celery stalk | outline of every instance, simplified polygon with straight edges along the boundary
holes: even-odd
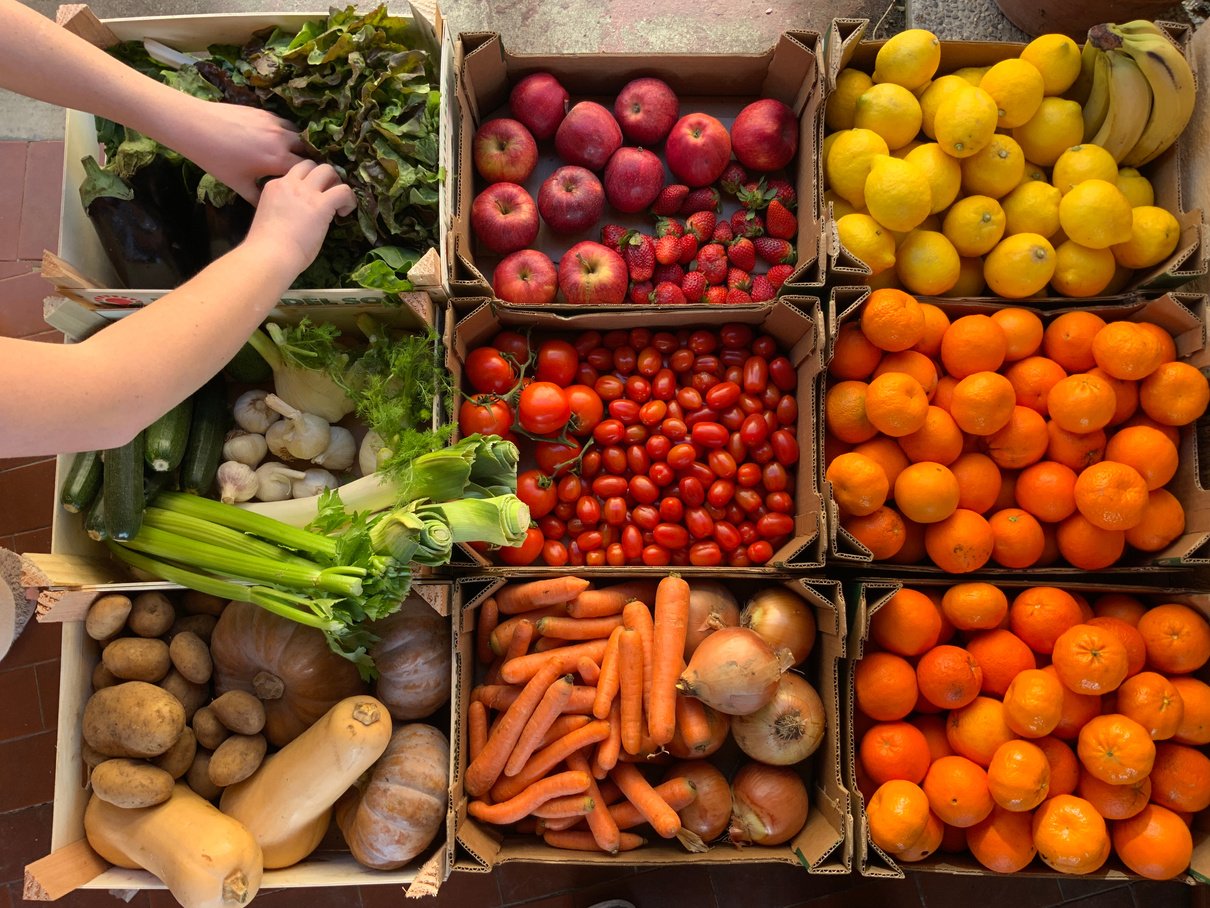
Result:
[[[148,507],[144,514],[144,524],[197,541],[216,544],[249,554],[303,567],[313,567],[314,563],[288,550],[264,541],[245,533],[179,512],[156,507]]]
[[[337,548],[337,541],[333,538],[305,530],[249,510],[198,496],[174,492],[161,492],[154,501],[155,506],[245,532],[284,547],[327,559],[334,558]]]

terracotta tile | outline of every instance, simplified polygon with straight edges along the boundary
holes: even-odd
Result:
[[[580,889],[635,874],[634,867],[593,865],[510,863],[499,866],[493,873],[498,882],[501,901],[506,905],[555,893]]]
[[[14,884],[8,885],[0,885],[0,908],[11,908],[22,901],[21,890]]]
[[[28,553],[50,553],[52,533],[50,526],[14,534],[11,550],[19,554]]]
[[[494,874],[480,873],[455,872],[442,885],[437,896],[418,899],[407,899],[402,889],[395,885],[361,886],[360,891],[362,908],[409,908],[414,905],[418,908],[433,908],[437,906],[464,906],[476,908],[498,908],[502,903]]]
[[[763,865],[759,868],[760,890],[760,904],[766,908],[780,908],[800,904],[814,898],[851,888],[858,878],[838,875],[810,875],[804,868],[787,865]],[[752,897],[754,868],[750,865],[727,865],[710,867],[709,873],[717,902],[721,906],[741,905]]]
[[[45,325],[43,330],[28,336],[23,339],[45,343],[63,343],[64,337],[61,331],[45,329]]]
[[[43,731],[43,724],[39,699],[38,682],[35,667],[26,666],[0,671],[0,701],[4,706],[0,713],[0,741],[10,741]]]
[[[42,726],[45,730],[57,730],[59,696],[59,685],[60,663],[58,659],[50,662],[39,663],[34,669],[36,673]]]
[[[0,743],[0,767],[4,767],[2,774],[5,783],[0,787],[0,812],[19,810],[51,801],[54,793],[54,772],[56,731],[50,730],[16,740]]]
[[[988,887],[986,877],[978,876],[931,873],[916,874],[923,903],[930,906],[938,906],[958,904],[977,904],[982,908],[1017,908],[1022,905],[1047,905],[1061,902],[1064,897],[1056,879],[1030,878],[997,878],[995,887]]]
[[[128,903],[118,898],[107,890],[85,890],[81,889],[73,892],[53,903],[64,908],[125,908],[149,908],[148,891],[139,891]],[[176,900],[172,898],[172,904],[180,906]]]
[[[921,908],[923,903],[914,877],[910,875],[905,879],[870,879],[852,876],[852,885],[848,888],[804,901],[800,904],[812,908],[868,908],[873,905],[882,908]],[[947,908],[951,905],[967,904],[962,902],[938,902],[933,908]]]
[[[693,905],[697,908],[711,908],[717,904],[708,873],[703,873],[699,866],[668,865],[650,870],[640,868],[634,875],[623,875],[574,891],[573,898],[576,908],[585,908],[610,899],[624,899],[639,905],[665,905],[684,904]]]
[[[46,855],[49,851],[52,810],[50,802],[31,808],[0,813],[0,842],[4,843],[0,850],[0,881],[9,882],[22,880],[25,865]],[[8,772],[9,765],[0,755],[0,771]],[[8,788],[15,784],[15,780],[6,778],[4,788]]]
[[[1135,905],[1139,908],[1183,908],[1194,904],[1193,887],[1180,883],[1145,881],[1133,883],[1130,887]]]
[[[43,316],[43,300],[52,290],[40,275],[31,273],[0,280],[0,299],[4,300],[0,311],[0,336],[23,338],[44,332],[48,329]]]
[[[57,251],[59,219],[63,187],[63,143],[59,141],[30,142],[27,153],[18,250],[18,258],[40,260],[44,250]]]
[[[257,906],[267,905],[282,908],[297,908],[302,905],[308,908],[361,908],[360,891],[355,887],[315,887],[296,889],[261,890],[255,901]]]
[[[53,460],[53,458],[37,456],[33,457],[0,458],[0,471],[8,470],[39,463],[49,460]]]
[[[27,274],[37,269],[39,263],[27,261],[8,261],[0,260],[0,280],[8,278]]]
[[[48,460],[24,467],[0,473],[0,533],[11,535],[50,526],[53,508],[55,464]]]
[[[28,142],[0,142],[0,260],[14,260],[18,258],[21,212],[24,187],[24,176]]]
[[[40,623],[32,618],[22,633],[14,643],[2,664],[4,669],[11,669],[24,665],[28,665],[55,660],[59,658],[61,647],[61,626],[57,623]]]

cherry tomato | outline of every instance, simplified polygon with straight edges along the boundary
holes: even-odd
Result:
[[[774,539],[792,534],[794,527],[794,518],[788,514],[777,512],[770,512],[759,518],[757,522],[757,533],[766,539]]]
[[[625,524],[628,516],[628,509],[624,497],[606,497],[601,509],[602,517],[605,522],[611,526],[621,526]]]
[[[678,524],[683,519],[684,511],[684,506],[680,499],[669,496],[662,499],[659,508],[660,516],[662,524],[673,525]]]
[[[518,364],[524,364],[528,361],[531,354],[529,339],[525,334],[511,330],[505,330],[498,333],[492,340],[491,345],[501,353],[510,356]]]
[[[712,536],[715,523],[705,509],[698,507],[691,507],[685,513],[685,526],[693,539],[702,539]]]
[[[628,468],[631,473],[637,475],[646,474],[651,465],[651,459],[647,452],[646,448],[640,444],[631,444],[626,448],[626,453]]]
[[[596,549],[584,553],[584,557],[585,565],[591,567],[598,567],[605,566],[606,562],[605,552],[600,549]]]
[[[664,547],[657,544],[653,544],[645,547],[641,554],[642,561],[644,565],[653,566],[661,566],[668,565],[671,561],[671,553]]]
[[[762,480],[762,472],[759,464],[749,463],[743,463],[737,468],[736,479],[737,483],[740,487],[747,488],[756,487]]]
[[[647,402],[651,397],[652,392],[650,382],[645,378],[640,375],[630,375],[625,382],[625,394],[627,398],[640,404]]]
[[[666,462],[656,462],[651,465],[648,474],[653,483],[662,488],[667,486],[676,481],[676,471]]]
[[[576,379],[577,383],[591,387],[594,386],[601,373],[588,363],[583,361],[578,365]]]
[[[636,359],[636,370],[641,376],[652,377],[656,375],[662,367],[663,359],[659,350],[653,346],[645,346],[639,350]]]
[[[603,541],[602,534],[596,530],[591,530],[580,533],[576,538],[576,543],[581,550],[587,553],[595,551],[602,547]]]
[[[733,498],[735,491],[735,486],[730,480],[724,479],[719,479],[711,484],[707,492],[706,499],[709,504],[717,508],[724,508]]]
[[[731,552],[740,546],[741,542],[740,535],[734,525],[729,522],[720,520],[716,520],[714,524],[714,537],[721,549],[727,552]]]
[[[757,414],[762,413],[765,408],[762,400],[758,397],[746,393],[740,396],[739,406],[742,412],[746,415]]]
[[[470,400],[464,400],[459,409],[459,430],[462,436],[476,434],[506,436],[511,432],[513,421],[512,408],[503,400],[487,395],[483,395]]]
[[[622,329],[615,329],[607,332],[603,337],[602,341],[603,345],[611,350],[627,343],[629,339],[629,332]]]
[[[566,534],[566,523],[561,519],[552,513],[542,518],[538,522],[538,527],[546,539],[562,539]]]
[[[745,546],[757,541],[760,537],[756,530],[755,523],[750,520],[745,519],[737,524],[737,529],[740,535],[742,542]]]
[[[577,336],[573,344],[577,352],[582,358],[594,349],[601,346],[601,336],[599,332],[594,330],[583,331]]]
[[[682,469],[695,461],[697,455],[696,450],[692,444],[684,443],[680,443],[672,447],[668,453],[667,460],[668,465],[674,469]]]
[[[526,566],[533,563],[539,556],[543,549],[545,540],[542,534],[537,528],[531,527],[526,532],[525,537],[520,545],[513,547],[501,547],[498,551],[498,556],[503,563],[513,566]]]
[[[623,380],[612,374],[602,374],[595,382],[594,389],[603,401],[607,402],[623,398],[625,391],[625,386]]]
[[[627,559],[623,548],[620,543],[611,543],[606,549],[605,555],[606,563],[610,566],[622,566],[626,564]]]
[[[789,514],[793,514],[794,510],[794,506],[793,499],[789,492],[772,492],[765,496],[765,505],[768,511]]]
[[[753,340],[751,347],[754,354],[767,359],[771,359],[779,353],[777,341],[770,335],[765,334],[757,337]]]
[[[753,446],[749,449],[749,459],[757,464],[766,464],[774,458],[774,449],[769,441],[765,441]]]
[[[712,331],[704,330],[697,330],[692,333],[688,340],[688,347],[696,354],[710,353],[717,349],[718,343],[718,338]]]
[[[762,404],[766,410],[774,410],[778,404],[782,396],[780,389],[775,384],[769,384],[765,389],[760,398]]]
[[[716,385],[710,389],[706,396],[706,404],[712,409],[719,411],[725,410],[732,406],[738,401],[741,391],[739,385],[733,381],[727,380]]]
[[[743,441],[738,431],[733,431],[727,443],[726,450],[737,463],[743,463],[747,458],[747,446]]]
[[[593,438],[600,445],[615,445],[624,438],[625,427],[621,421],[615,418],[610,418],[598,423],[593,432]]]
[[[637,350],[641,350],[651,344],[653,333],[650,329],[642,327],[636,327],[630,329],[628,337],[629,344]]]
[[[578,517],[573,517],[566,522],[567,536],[576,537],[581,533],[592,527],[592,524],[587,523]]]
[[[692,426],[691,437],[694,443],[708,449],[720,449],[725,446],[730,434],[724,426],[716,422],[698,422]]]
[[[672,446],[672,443],[666,436],[657,434],[650,437],[646,440],[644,447],[650,457],[654,461],[665,461],[668,452]]]
[[[689,476],[680,479],[678,483],[678,491],[681,499],[685,505],[691,508],[701,507],[705,500],[705,489],[699,478]]]
[[[689,563],[698,566],[716,566],[722,563],[722,554],[719,544],[715,541],[699,541],[692,544],[689,550]]]
[[[787,429],[779,429],[773,433],[770,440],[773,447],[774,455],[780,464],[791,466],[799,460],[799,450],[795,434]]]
[[[627,480],[621,476],[607,474],[603,474],[594,479],[591,486],[593,494],[602,499],[617,496],[625,495],[629,485]]]
[[[714,475],[707,465],[700,461],[696,461],[678,473],[680,478],[696,478],[701,484],[704,489],[715,480]]]
[[[789,359],[784,355],[773,358],[768,365],[768,375],[778,389],[784,392],[789,392],[795,390],[797,383],[797,378],[795,370]]]
[[[700,355],[695,358],[693,369],[693,373],[706,373],[716,378],[720,377],[724,371],[720,357],[713,355]]]
[[[642,531],[633,524],[628,524],[622,528],[620,536],[620,544],[627,561],[637,561],[641,556],[643,546]]]
[[[722,381],[718,376],[706,371],[699,371],[694,373],[691,382],[693,388],[702,394],[706,393],[715,385]]]
[[[735,348],[747,347],[752,341],[754,335],[750,326],[740,323],[729,323],[722,326],[719,331],[720,339],[724,347]]]
[[[747,556],[753,564],[764,564],[772,557],[773,553],[772,547],[770,543],[760,539],[759,541],[749,544],[747,548]]]
[[[571,416],[571,408],[564,390],[556,383],[544,381],[536,381],[522,390],[518,405],[518,417],[521,424],[527,431],[539,435],[548,435],[556,433],[567,423]]]
[[[557,484],[556,491],[557,497],[560,502],[574,502],[579,498],[582,493],[582,483],[580,477],[574,474],[569,474],[562,477]]]
[[[619,445],[612,445],[605,448],[601,451],[602,466],[607,472],[619,475],[624,474],[628,468],[628,462],[625,448]]]
[[[611,371],[613,367],[613,355],[611,350],[603,346],[592,349],[583,359],[600,372],[605,373]]]
[[[658,508],[653,505],[647,504],[643,504],[632,509],[631,513],[631,517],[633,524],[642,530],[652,530],[657,526],[660,521],[660,516]]]
[[[765,441],[768,435],[768,427],[761,414],[752,414],[745,419],[740,429],[740,436],[743,442],[750,447],[758,445]]]
[[[635,371],[637,360],[637,354],[634,348],[626,344],[624,344],[613,350],[613,368],[623,376],[627,376]]]
[[[535,469],[525,471],[518,475],[516,495],[529,507],[531,518],[538,519],[550,513],[558,502],[557,493],[551,477]]]
[[[629,479],[628,490],[631,497],[640,504],[651,504],[659,498],[659,489],[649,476],[637,475]]]
[[[568,546],[569,559],[568,564],[574,567],[584,566],[586,563],[585,553],[582,552],[573,540]]]
[[[677,381],[674,372],[669,369],[661,369],[654,377],[652,381],[652,394],[655,399],[667,401],[675,398],[677,387]]]
[[[737,406],[733,406],[719,413],[718,421],[723,425],[731,432],[739,431],[743,423],[746,418],[746,414]]]
[[[670,353],[679,347],[681,344],[675,333],[667,331],[656,332],[652,337],[651,344],[662,354]]]
[[[569,502],[561,500],[556,506],[553,514],[560,520],[566,521],[574,517],[574,500]]]
[[[597,450],[589,450],[584,456],[581,461],[580,470],[580,474],[583,479],[588,480],[593,478],[600,472],[601,466],[601,453]]]
[[[560,541],[551,539],[547,539],[544,543],[542,549],[542,559],[546,564],[554,567],[558,567],[566,565],[568,561],[568,551],[566,546]]]
[[[584,437],[590,434],[604,416],[604,407],[600,398],[592,388],[583,384],[573,384],[565,389],[565,395],[571,410],[571,416],[568,422],[568,431],[573,435]]]
[[[650,435],[650,430],[646,426],[636,423],[626,427],[624,438],[625,443],[629,445],[643,444]]]
[[[533,449],[538,468],[549,475],[560,476],[567,472],[572,463],[579,454],[581,449],[579,443],[545,442],[538,442]],[[580,475],[585,475],[582,469]]]
[[[703,407],[692,412],[685,419],[686,425],[691,428],[700,423],[705,422],[713,422],[717,421],[718,414],[708,408]]]
[[[734,499],[744,511],[750,514],[762,507],[763,503],[762,496],[756,490],[749,488],[743,488],[735,490]]]
[[[535,374],[538,381],[548,381],[565,388],[574,383],[579,363],[579,357],[574,347],[568,342],[561,340],[546,340],[539,346]]]
[[[686,387],[682,387],[677,394],[677,401],[685,411],[690,412],[699,409],[703,403],[701,394],[692,388]]]
[[[732,382],[738,385],[742,382],[742,366],[747,357],[746,351],[728,349],[720,353],[720,360],[726,368],[723,374],[724,380]]]
[[[767,492],[778,492],[785,491],[789,486],[789,474],[784,465],[777,462],[772,462],[764,465],[762,472],[762,484]]]
[[[625,399],[610,400],[608,410],[611,417],[618,420],[624,425],[631,425],[639,420],[640,405],[636,401]]]
[[[465,372],[467,379],[476,392],[504,394],[514,386],[517,380],[517,374],[512,366],[495,347],[481,347],[470,352],[465,363]]]
[[[600,521],[601,510],[599,501],[593,495],[581,495],[576,504],[576,517],[585,524],[594,525]]]
[[[678,442],[686,436],[688,431],[688,427],[684,421],[670,416],[661,423],[659,428],[661,433],[673,442]]]
[[[724,450],[710,450],[707,456],[707,463],[713,474],[721,479],[729,479],[734,476],[737,470],[737,465],[730,453]]]
[[[691,371],[695,357],[694,352],[686,348],[680,348],[673,352],[668,359],[669,368],[675,373],[681,374],[686,373]]]
[[[664,418],[667,411],[667,405],[662,400],[650,400],[642,405],[639,412],[639,419],[642,424],[648,426],[654,426],[660,423]]]
[[[796,420],[798,412],[798,408],[796,398],[791,395],[783,395],[779,400],[775,410],[776,415],[780,425],[787,426],[793,425]]]

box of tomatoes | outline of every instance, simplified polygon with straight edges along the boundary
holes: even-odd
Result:
[[[818,449],[815,386],[823,341],[821,313],[816,299],[783,297],[765,309],[682,307],[657,314],[650,310],[565,314],[542,310],[521,310],[486,301],[447,329],[447,363],[459,393],[458,432],[495,432],[515,440],[520,450],[517,493],[530,507],[535,525],[522,547],[492,551],[465,550],[464,565],[521,574],[565,567],[590,574],[625,569],[660,574],[672,568],[689,573],[763,574],[821,567],[822,537],[815,456]]]
[[[1180,569],[1205,563],[1210,521],[1199,447],[1210,389],[1203,372],[1210,360],[1205,337],[1206,297],[1174,291],[1155,299],[1132,298],[1116,305],[1049,310],[915,297],[891,289],[837,288],[831,297],[832,333],[822,389],[824,433],[821,481],[828,515],[829,557],[837,562],[876,561],[911,571],[1004,573],[1028,568],[1069,575],[1090,571]]]
[[[1205,808],[1210,805],[1210,675],[1210,607],[1203,592],[1057,581],[1055,587],[991,578],[972,582],[862,580],[852,586],[856,607],[850,632],[844,710],[851,729],[846,760],[854,819],[856,864],[864,876],[902,876],[904,868],[959,874],[1083,875],[1110,880],[1145,878],[1205,882]]]

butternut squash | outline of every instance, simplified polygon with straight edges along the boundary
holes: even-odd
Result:
[[[248,830],[236,820],[223,814],[181,782],[176,784],[168,800],[152,807],[130,809],[111,805],[93,795],[85,809],[84,826],[88,843],[102,858],[119,867],[145,869],[159,878],[184,908],[234,908],[251,902],[260,887],[263,870],[262,850]]]
[[[251,777],[224,790],[219,809],[245,825],[264,852],[264,867],[272,869],[290,866],[307,857],[318,846],[328,827],[333,805],[382,754],[391,740],[392,722],[386,706],[367,694],[341,700],[309,728],[276,753],[268,757]]]

